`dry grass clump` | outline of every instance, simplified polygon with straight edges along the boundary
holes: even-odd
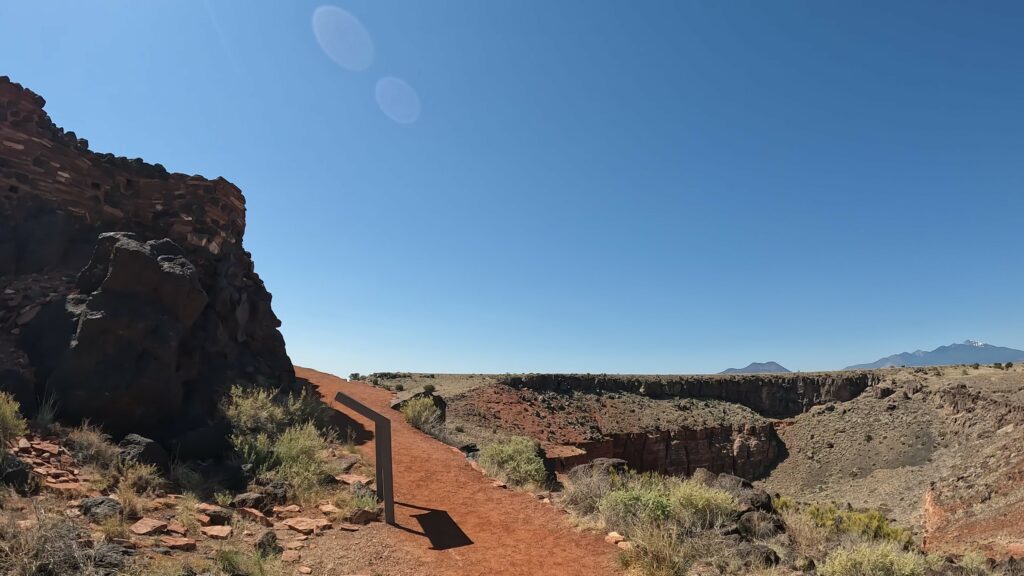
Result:
[[[501,480],[512,487],[539,487],[546,484],[548,477],[539,445],[531,438],[519,436],[514,436],[485,445],[480,451],[478,461],[480,465],[488,474]]]
[[[822,576],[924,576],[928,564],[922,555],[905,551],[897,544],[892,542],[882,542],[880,543],[866,543],[847,548],[840,548],[832,552],[817,572]]]
[[[119,456],[119,448],[111,441],[110,437],[102,432],[98,427],[92,426],[89,422],[85,422],[81,426],[70,431],[67,437],[68,447],[75,458],[83,464],[93,467],[104,474],[117,469]]]
[[[0,446],[6,447],[7,444],[14,439],[27,433],[27,423],[20,413],[20,405],[8,392],[0,392]],[[3,451],[0,455],[1,457],[7,453]]]
[[[60,514],[37,511],[34,526],[28,527],[19,526],[11,514],[0,518],[0,572],[6,576],[49,576],[92,573],[92,553],[81,544],[84,533],[69,519]]]
[[[198,519],[198,512],[197,507],[201,501],[192,493],[185,493],[178,502],[177,512],[174,518],[185,527],[188,534],[195,535],[199,530],[201,525]]]

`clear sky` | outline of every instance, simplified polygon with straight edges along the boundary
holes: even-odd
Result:
[[[1024,32],[1024,3],[1015,1],[785,2],[715,0],[687,2],[353,0],[330,5],[305,1],[76,1],[0,3],[0,72],[44,95],[53,120],[102,150],[161,163],[173,171],[225,177],[241,187],[249,200],[246,245],[271,292],[293,362],[339,373],[385,370],[454,371],[709,372],[769,359],[800,370],[837,368],[899,352],[971,339],[1024,348]]]

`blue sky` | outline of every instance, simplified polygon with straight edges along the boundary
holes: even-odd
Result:
[[[1024,348],[1021,249],[1024,208],[1024,5],[1018,2],[597,2],[356,1],[332,3],[361,24],[365,37],[331,19],[316,35],[313,14],[323,1],[122,2],[6,2],[0,5],[0,72],[44,95],[55,122],[90,140],[92,149],[158,161],[174,171],[226,177],[244,189],[248,203],[247,246],[272,294],[293,362],[340,373],[386,370],[451,371],[711,372],[773,359],[792,369],[832,369],[898,352],[974,338]],[[383,111],[376,96],[381,78],[390,88]]]

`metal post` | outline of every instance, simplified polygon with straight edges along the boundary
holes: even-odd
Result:
[[[354,399],[338,391],[334,400],[353,410],[362,416],[371,420],[374,424],[375,446],[375,459],[376,493],[379,500],[383,502],[385,519],[386,523],[396,525],[394,505],[392,452],[391,441],[391,423],[389,419],[367,407]]]

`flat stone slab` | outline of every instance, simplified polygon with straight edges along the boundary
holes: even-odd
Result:
[[[161,520],[144,517],[129,527],[129,530],[134,534],[141,536],[147,536],[163,532],[168,528],[168,523]]]
[[[200,528],[200,532],[204,535],[212,539],[216,539],[220,540],[227,539],[231,534],[232,530],[231,526],[223,525],[215,525],[213,526],[207,526]]]
[[[325,519],[314,519],[297,517],[285,520],[281,523],[288,528],[303,534],[310,534],[331,528],[331,522]]]
[[[196,548],[196,541],[189,538],[169,536],[163,536],[158,540],[161,545],[172,550],[185,551],[194,551]]]

